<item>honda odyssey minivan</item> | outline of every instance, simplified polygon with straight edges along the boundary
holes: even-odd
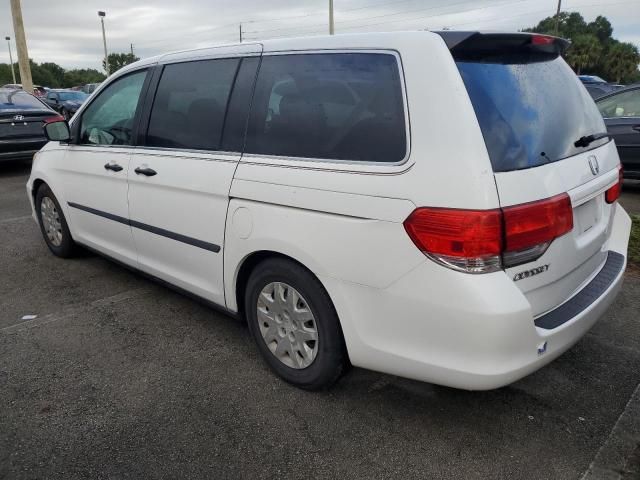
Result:
[[[622,184],[617,150],[590,95],[560,56],[568,42],[554,37],[522,33],[506,34],[448,31],[438,32],[375,33],[266,41],[167,54],[130,64],[104,82],[71,120],[50,122],[45,127],[50,142],[37,154],[27,187],[36,219],[51,253],[68,258],[80,244],[245,319],[265,361],[283,379],[306,389],[323,388],[336,381],[349,365],[464,389],[491,389],[514,382],[553,360],[579,340],[604,313],[621,288],[631,221],[617,201]]]

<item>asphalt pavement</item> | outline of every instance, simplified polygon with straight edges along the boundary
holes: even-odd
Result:
[[[416,382],[354,368],[329,392],[309,393],[291,387],[274,376],[262,362],[244,325],[89,252],[69,261],[50,255],[31,216],[24,187],[29,171],[29,163],[0,163],[0,479],[278,478],[527,479],[636,478],[640,475],[640,398],[636,390],[640,380],[640,277],[628,273],[622,292],[610,310],[583,340],[552,364],[513,385],[491,392],[468,392]],[[638,205],[639,189],[626,189],[621,202]]]

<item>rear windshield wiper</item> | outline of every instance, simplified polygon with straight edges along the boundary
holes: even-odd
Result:
[[[610,138],[610,134],[606,132],[602,132],[604,133],[599,133],[583,136],[577,140],[574,144],[575,147],[587,147],[593,142],[600,139],[606,138]]]

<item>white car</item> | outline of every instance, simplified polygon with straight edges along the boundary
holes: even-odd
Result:
[[[336,380],[349,364],[424,381],[466,389],[493,389],[515,381],[553,360],[579,340],[607,309],[621,288],[631,221],[616,200],[622,187],[619,157],[597,109],[585,89],[559,55],[568,43],[549,36],[448,31],[362,34],[279,40],[174,53],[140,61],[123,69],[103,83],[71,121],[46,124],[49,142],[38,154],[26,189],[49,250],[67,258],[80,244],[245,318],[267,364],[285,380],[306,389],[324,388]]]

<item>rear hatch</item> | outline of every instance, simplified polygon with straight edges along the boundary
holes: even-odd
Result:
[[[43,129],[43,124],[45,119],[58,116],[58,114],[47,107],[40,101],[31,95],[19,90],[0,90],[0,141],[7,141],[16,140],[16,142],[25,141],[30,139],[39,140],[45,140]]]
[[[512,252],[504,256],[505,271],[527,297],[536,316],[553,309],[567,300],[591,280],[605,263],[607,256],[605,245],[609,237],[619,179],[619,158],[613,142],[606,137],[598,138],[606,129],[602,117],[587,91],[560,55],[568,42],[553,37],[525,34],[487,34],[456,32],[445,39],[456,62],[472,103],[490,156],[501,207],[507,223],[510,215],[518,216],[520,224],[531,223],[533,229],[523,241],[512,241],[522,233],[505,230],[507,251]],[[534,225],[545,214],[547,225]]]

